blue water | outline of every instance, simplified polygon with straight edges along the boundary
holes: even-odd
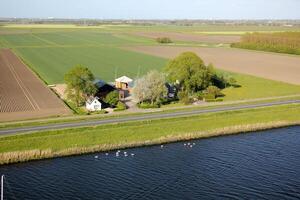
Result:
[[[125,150],[129,156],[125,157],[122,150],[118,158],[114,152],[109,152],[109,156],[102,153],[32,162],[0,167],[0,174],[5,174],[5,199],[32,199],[36,200],[71,199],[85,199],[89,200],[100,199],[273,199],[300,199],[300,126],[259,132],[191,141],[196,144],[191,147],[184,146],[189,142],[183,142],[158,146],[130,149]]]

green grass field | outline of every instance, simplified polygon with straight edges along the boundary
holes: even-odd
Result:
[[[133,78],[139,75],[143,74],[151,69],[156,69],[160,70],[165,64],[166,60],[156,57],[133,52],[118,48],[124,46],[143,44],[151,44],[151,40],[125,35],[115,35],[111,33],[106,33],[86,30],[80,31],[73,31],[63,31],[44,33],[11,34],[0,36],[0,42],[4,48],[11,48],[48,84],[63,83],[63,76],[69,69],[76,65],[81,64],[90,68],[97,77],[107,81],[113,81],[116,76],[126,75]]]
[[[300,94],[300,85],[294,85],[277,81],[270,80],[253,76],[233,73],[228,73],[237,80],[237,83],[242,86],[238,88],[230,87],[223,90],[222,89],[222,93],[226,95],[223,97],[224,101],[245,100],[250,99],[263,98],[281,96],[291,95],[296,94]],[[224,72],[222,73],[229,74]]]
[[[48,84],[63,83],[63,75],[74,66],[80,64],[89,67],[95,75],[97,77],[107,81],[114,81],[115,76],[119,76],[126,75],[133,78],[137,77],[139,74],[143,74],[151,69],[156,69],[160,70],[165,64],[166,60],[155,57],[132,52],[123,50],[113,47],[106,47],[74,47],[70,48],[58,47],[48,48],[20,48],[15,50],[19,56],[41,76]]]

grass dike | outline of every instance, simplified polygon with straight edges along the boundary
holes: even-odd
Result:
[[[176,118],[124,123],[80,128],[41,132],[12,136],[0,137],[0,165],[7,164],[60,157],[86,154],[89,153],[109,151],[128,148],[147,146],[184,141],[205,138],[252,132],[284,127],[300,125],[300,104],[292,104],[294,105],[277,106],[266,108],[244,110],[242,111],[234,111],[208,114],[190,117],[180,117]]]

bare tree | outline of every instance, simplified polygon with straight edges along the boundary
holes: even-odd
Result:
[[[150,101],[151,104],[153,104],[159,100],[167,91],[167,89],[165,86],[165,82],[166,82],[164,74],[161,73],[157,71],[150,71],[144,76],[137,80],[133,89],[133,95],[135,99],[139,102]]]

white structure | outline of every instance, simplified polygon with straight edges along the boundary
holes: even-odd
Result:
[[[125,90],[129,88],[129,84],[133,82],[133,80],[126,76],[122,76],[122,77],[115,79],[115,84],[116,88]]]
[[[98,97],[92,97],[86,101],[86,109],[89,111],[100,111],[102,108],[102,103],[100,102]]]

